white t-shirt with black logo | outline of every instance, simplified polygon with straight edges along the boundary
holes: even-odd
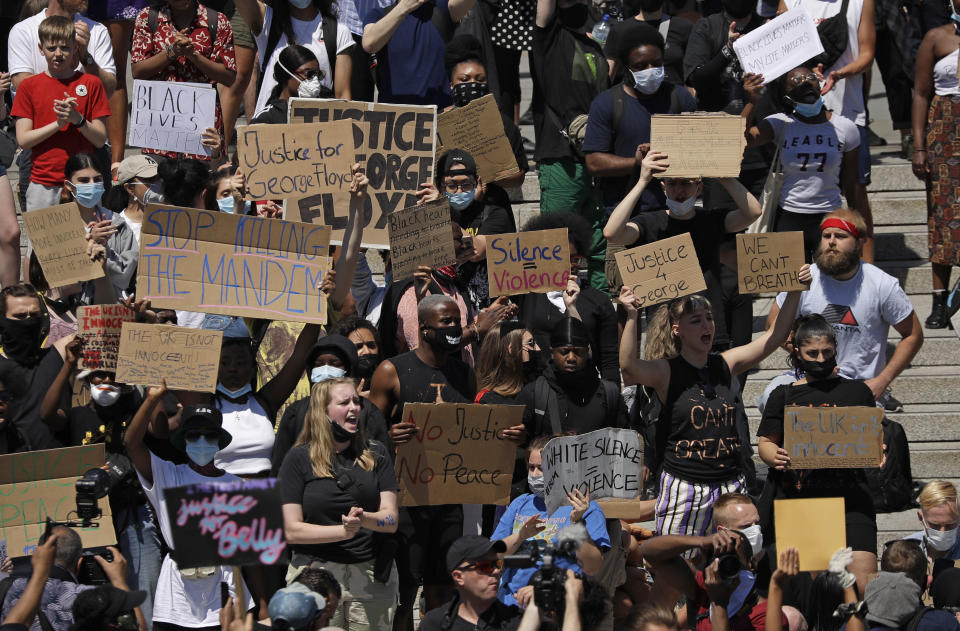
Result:
[[[890,326],[900,323],[912,314],[914,308],[897,279],[871,264],[862,263],[858,272],[852,279],[841,281],[821,273],[815,264],[811,266],[812,281],[809,290],[802,293],[797,315],[821,314],[832,326],[836,334],[838,344],[837,355],[840,376],[850,379],[870,379],[876,377],[886,366],[886,343]],[[782,307],[787,293],[777,295],[777,304]]]
[[[856,124],[834,112],[827,122],[813,124],[799,121],[794,115],[778,113],[764,119],[772,127],[775,140],[782,137],[781,156],[783,182],[778,205],[791,212],[813,214],[827,213],[843,207],[840,172],[844,152],[856,149],[861,142]]]

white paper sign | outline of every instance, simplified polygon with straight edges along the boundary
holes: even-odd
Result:
[[[213,87],[186,83],[134,80],[131,115],[129,125],[128,144],[132,146],[199,155],[210,155],[210,151],[201,144],[201,136],[206,127],[214,127],[217,92]]]
[[[591,499],[610,498],[635,499],[641,491],[642,446],[638,433],[632,430],[620,429],[602,429],[576,436],[556,438],[547,443],[542,452],[542,465],[545,482],[545,501],[548,513],[552,514],[559,507],[569,503],[567,493],[578,487],[583,492],[589,489]]]
[[[734,41],[733,47],[745,73],[762,74],[766,83],[770,82],[824,51],[812,17],[805,7],[800,6],[786,12],[760,27]]]

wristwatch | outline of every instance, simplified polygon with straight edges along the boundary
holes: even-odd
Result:
[[[81,116],[80,120],[77,124],[73,125],[78,129],[81,129],[86,123],[87,121],[85,117],[81,114],[80,116]]]

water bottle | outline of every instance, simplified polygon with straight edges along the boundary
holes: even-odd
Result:
[[[601,22],[595,24],[591,34],[592,38],[600,44],[605,46],[610,30],[610,14],[604,14]]]

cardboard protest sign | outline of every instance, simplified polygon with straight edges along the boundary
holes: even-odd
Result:
[[[420,506],[450,504],[508,504],[515,457],[515,444],[502,437],[502,430],[522,424],[523,406],[440,403],[405,403],[402,413],[402,421],[416,424],[418,429],[414,438],[400,445],[397,452],[395,468],[400,485],[399,501],[401,506]]]
[[[435,152],[436,107],[330,100],[290,98],[288,107],[290,123],[315,123],[347,119],[359,122],[354,125],[354,147],[357,162],[362,164],[369,183],[364,220],[363,247],[389,248],[387,216],[395,210],[412,206],[418,201],[416,195],[420,183],[432,181]],[[340,193],[310,191],[300,196],[289,195],[286,219],[329,226],[333,231],[333,242],[340,242],[348,221],[349,193]],[[368,130],[359,121],[369,123]]]
[[[216,388],[223,332],[166,325],[134,323],[124,323],[122,328],[117,361],[116,378],[118,382],[135,385],[160,386],[165,378],[168,388],[204,392],[215,392]]]
[[[47,517],[62,522],[75,518],[76,504],[76,480],[89,470],[103,466],[106,461],[104,444],[99,443],[85,446],[11,454],[0,457],[0,535],[6,542],[8,554],[12,557],[29,556],[45,530]],[[117,540],[113,527],[109,499],[105,496],[97,502],[103,514],[94,528],[73,527],[80,535],[84,547],[116,545]]]
[[[79,362],[79,369],[115,372],[122,324],[135,321],[135,314],[133,310],[121,304],[105,304],[101,305],[79,306],[77,314],[78,326],[78,334],[83,341],[82,353]]]
[[[333,122],[321,124],[304,124],[282,125],[262,124],[245,126],[238,129],[237,149],[240,168],[245,174],[249,198],[254,200],[296,198],[315,193],[349,193],[352,177],[351,167],[355,160],[353,146],[353,125],[347,122]]]
[[[721,113],[697,113],[672,115],[653,115],[651,125],[651,150],[665,153],[669,158],[669,169],[656,174],[657,178],[738,177],[743,153],[746,143],[744,135],[745,121],[742,117]]]
[[[487,236],[487,257],[489,293],[491,297],[529,293],[544,293],[565,289],[571,270],[569,242],[566,228],[493,235]]]
[[[777,559],[786,548],[797,548],[799,558],[800,572],[828,570],[829,560],[837,550],[846,546],[845,506],[844,497],[830,498],[792,499],[774,500],[774,517]]]
[[[389,227],[391,259],[394,280],[399,281],[413,276],[418,265],[427,265],[434,268],[456,263],[449,203],[446,198],[442,197],[435,201],[395,211],[389,215]]]
[[[134,84],[128,135],[128,145],[138,147],[198,155],[210,155],[210,150],[202,145],[202,134],[205,129],[215,127],[215,117],[217,92],[214,87],[174,82],[134,80]]]
[[[493,182],[518,174],[520,170],[509,141],[505,135],[502,118],[493,95],[489,94],[462,107],[458,107],[439,114],[437,118],[437,134],[443,149],[437,151],[437,158],[441,157],[444,152],[451,149],[461,149],[468,152],[476,162],[479,176],[486,182]]]
[[[881,462],[883,433],[881,424],[884,416],[883,409],[871,406],[818,407],[787,406],[784,411],[784,431],[783,446],[791,459],[789,469],[865,468],[878,468]]]
[[[591,499],[608,498],[632,499],[637,497],[642,488],[642,447],[638,433],[632,430],[620,429],[602,429],[575,436],[554,438],[544,447],[541,454],[545,488],[545,501],[548,515],[569,502],[566,495],[575,488],[585,492],[589,490]]]
[[[689,232],[646,245],[619,252],[615,254],[618,267],[625,286],[631,287],[641,307],[652,306],[676,298],[706,290],[706,285]]]
[[[151,300],[154,306],[219,314],[320,323],[326,323],[327,298],[317,289],[329,267],[329,227],[251,216],[166,206],[148,205],[142,226],[137,282],[139,297]]]
[[[737,251],[737,269],[739,292],[743,294],[790,291],[807,289],[809,285],[800,282],[798,276],[800,268],[805,264],[802,231],[794,232],[774,232],[751,234],[740,234],[736,235]]]
[[[273,565],[287,560],[280,493],[273,478],[263,478],[226,482],[209,482],[165,489],[163,493],[173,536],[171,555],[181,569],[222,565]]]
[[[745,73],[762,74],[767,84],[816,56],[824,51],[814,20],[806,8],[801,5],[780,15],[754,30],[739,37],[733,44],[733,48]]]
[[[69,203],[22,213],[23,223],[48,285],[52,287],[58,287],[78,282],[102,278],[104,274],[102,263],[91,260],[87,253],[86,230],[76,202]]]

